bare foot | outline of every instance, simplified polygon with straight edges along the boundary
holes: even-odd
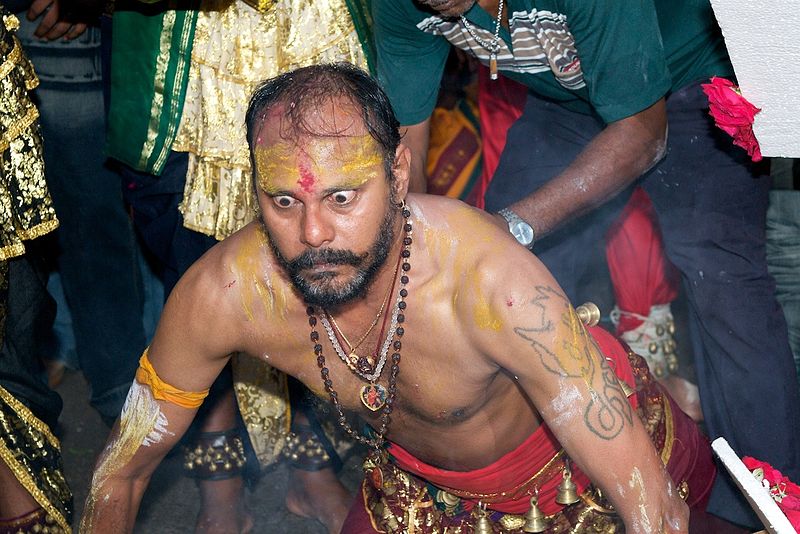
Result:
[[[332,469],[328,468],[317,471],[305,471],[291,467],[290,472],[289,487],[286,498],[286,506],[289,511],[302,517],[313,518],[324,524],[330,534],[339,534],[350,507],[352,496],[342,484]]]
[[[40,506],[37,502],[25,489],[18,481],[14,475],[2,459],[0,459],[0,488],[4,488],[0,494],[0,519],[8,519],[18,517],[27,514]]]
[[[195,530],[196,534],[245,534],[251,532],[253,525],[253,519],[245,504],[243,482],[241,476],[229,479],[213,481],[203,480],[198,481],[201,497],[201,509],[197,519]]]
[[[703,422],[703,414],[700,404],[698,387],[696,385],[681,377],[676,375],[670,375],[659,380],[684,413],[696,422]]]

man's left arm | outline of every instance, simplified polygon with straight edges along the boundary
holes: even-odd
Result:
[[[667,117],[664,99],[671,87],[672,81],[657,14],[652,2],[634,2],[563,0],[561,4],[580,61],[579,66],[585,86],[581,91],[594,111],[606,125],[565,169],[534,193],[509,207],[531,224],[537,237],[542,237],[567,222],[607,201],[645,173],[665,155],[667,143]],[[501,227],[507,228],[507,222],[497,217]]]
[[[667,119],[664,98],[661,98],[649,107],[633,115],[610,124],[596,136],[566,169],[532,194],[511,205],[511,209],[534,228],[537,239],[555,230],[558,226],[599,206],[623,190],[660,160],[665,155],[667,138]],[[508,223],[497,215],[496,219],[501,227],[506,228]]]
[[[501,278],[491,277],[492,268],[484,269],[490,279],[501,280],[491,292],[492,305],[502,325],[497,333],[484,338],[484,349],[494,362],[516,379],[572,460],[609,498],[630,532],[686,532],[688,527],[688,509],[676,491],[643,425],[627,399],[613,371],[553,278],[539,262],[520,248],[509,253],[520,256],[512,259],[520,265],[520,276]],[[520,279],[532,281],[528,288],[519,284]]]

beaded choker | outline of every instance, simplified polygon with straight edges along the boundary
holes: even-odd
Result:
[[[405,320],[406,298],[408,294],[406,287],[409,281],[408,272],[412,268],[409,261],[412,238],[412,225],[410,221],[410,212],[403,202],[402,214],[405,219],[404,228],[403,248],[400,254],[401,269],[400,288],[392,316],[392,322],[382,349],[383,361],[370,375],[369,384],[361,386],[359,397],[364,406],[373,411],[381,411],[380,424],[375,437],[366,437],[357,432],[349,425],[331,380],[317,329],[317,310],[312,306],[307,307],[308,321],[311,328],[310,339],[314,346],[314,351],[324,386],[338,414],[338,421],[347,434],[360,443],[378,449],[382,447],[392,411],[396,393],[400,359],[401,339],[404,334],[403,324]],[[391,356],[392,361],[387,388],[377,383],[386,360],[389,346],[395,349]],[[333,339],[331,343],[337,351],[341,351],[340,358],[347,364],[347,358],[337,340],[331,329],[328,333]],[[327,329],[331,327],[323,312],[319,314],[321,322]],[[368,379],[349,365],[349,369],[363,378]]]
[[[331,332],[328,326],[331,326],[338,345],[339,337],[343,340],[347,347],[346,351],[338,352],[341,358],[341,352],[347,352],[347,361],[344,362],[352,369],[355,366],[367,372],[375,367],[375,360],[371,355],[365,356],[361,356],[356,352],[367,338],[384,314],[385,308],[393,291],[397,274],[397,269],[394,274],[393,280],[387,291],[379,309],[370,325],[364,334],[354,343],[351,342],[339,326],[331,313],[326,310],[321,319],[330,337]],[[325,325],[326,319],[331,324]],[[384,326],[386,321],[384,317]],[[385,331],[382,329],[381,334]]]

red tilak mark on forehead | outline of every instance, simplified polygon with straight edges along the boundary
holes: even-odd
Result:
[[[311,193],[313,192],[316,179],[312,171],[308,168],[304,162],[299,162],[299,168],[300,178],[298,179],[298,183],[303,190],[307,193]]]

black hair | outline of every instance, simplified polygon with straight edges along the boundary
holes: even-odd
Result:
[[[343,128],[339,128],[331,121],[328,132],[310,128],[307,121],[310,112],[331,101],[344,99],[349,101],[356,109],[360,109],[363,123],[370,135],[378,144],[382,152],[387,179],[393,180],[392,168],[397,147],[400,141],[399,124],[388,98],[376,80],[364,71],[348,63],[333,63],[304,67],[279,75],[260,84],[252,94],[246,115],[247,138],[253,170],[255,174],[254,139],[261,124],[271,109],[280,104],[286,105],[281,120],[280,131],[283,138],[295,140],[302,136],[332,137],[343,136]]]

